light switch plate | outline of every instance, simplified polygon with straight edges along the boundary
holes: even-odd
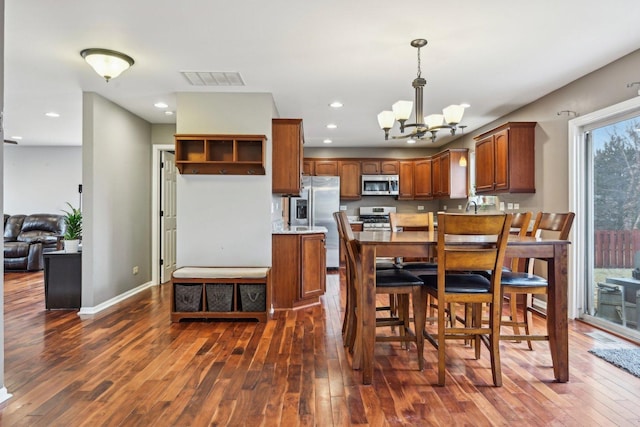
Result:
[[[513,203],[507,203],[507,209],[509,210],[513,210]]]
[[[502,211],[506,210],[505,209],[505,205],[504,202],[500,202],[499,206],[499,210]]]
[[[417,206],[417,210],[419,211],[423,211],[424,210],[424,206]]]
[[[516,210],[520,209],[519,204],[520,203],[514,203],[514,209]]]
[[[347,206],[345,205],[340,205],[339,210],[341,211],[345,211],[347,210]]]

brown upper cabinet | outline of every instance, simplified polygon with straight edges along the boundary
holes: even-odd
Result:
[[[381,160],[369,159],[361,161],[361,171],[363,175],[373,175],[377,174],[390,175],[399,175],[399,160]]]
[[[466,198],[468,187],[468,149],[448,149],[434,156],[415,159],[334,158],[324,159],[305,158],[303,162],[303,174],[316,175],[339,175],[341,180],[340,187],[341,200],[356,200],[361,199],[361,175],[384,174],[399,175],[399,189],[398,200],[430,200],[434,198]]]
[[[338,162],[340,181],[340,198],[347,200],[356,200],[361,198],[361,162],[357,159],[352,160],[341,160]],[[316,164],[316,174],[317,172],[317,162]]]
[[[508,122],[503,125],[475,137],[476,145],[475,151],[476,161],[476,193],[535,193],[535,130],[536,122]]]
[[[468,195],[468,149],[449,149],[435,155],[431,158],[432,162],[432,192],[434,198],[466,198]]]
[[[315,160],[314,163],[314,175],[319,176],[339,176],[338,167],[338,160]]]
[[[432,159],[430,158],[424,159],[416,160],[414,166],[414,199],[419,200],[427,200],[433,198],[432,185]]]
[[[272,193],[288,195],[299,195],[301,190],[302,159],[304,139],[302,119],[272,119],[272,139],[273,143],[272,152]]]
[[[264,161],[266,136],[262,135],[208,135],[176,134],[175,138],[176,156],[176,166],[181,174],[196,174],[265,175],[265,168]]]
[[[415,160],[400,160],[399,163],[399,189],[398,200],[414,200],[414,174]]]
[[[303,175],[314,176],[315,174],[315,163],[313,160],[309,159],[303,159]]]
[[[432,185],[432,158],[423,158],[425,159],[407,160],[403,160],[399,161],[399,189],[398,200],[429,200],[433,198]]]

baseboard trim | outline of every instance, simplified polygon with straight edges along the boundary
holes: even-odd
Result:
[[[8,392],[6,388],[7,387],[1,387],[0,390],[0,403],[1,403],[11,398],[13,395],[9,393]]]
[[[96,306],[90,307],[81,307],[77,315],[88,315],[95,314],[116,304],[154,285],[153,281],[149,281],[135,288],[121,294]]]

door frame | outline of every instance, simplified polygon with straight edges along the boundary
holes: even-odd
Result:
[[[162,157],[161,154],[162,151],[175,151],[175,146],[172,144],[159,144],[153,145],[152,154],[152,189],[151,193],[152,199],[151,219],[152,229],[151,256],[152,270],[152,283],[161,284],[160,247],[161,242],[160,203],[161,180],[160,165]]]
[[[568,271],[570,288],[569,286],[568,312],[570,318],[578,318],[585,314],[586,293],[584,284],[587,279],[587,254],[590,249],[587,244],[588,233],[593,232],[587,220],[588,216],[587,207],[587,192],[590,184],[585,179],[587,168],[586,160],[589,153],[584,142],[583,133],[585,127],[595,122],[602,121],[623,114],[632,110],[640,108],[640,96],[633,98],[573,119],[568,122],[569,180],[569,209],[576,213],[574,221],[572,243],[570,249],[570,255]]]

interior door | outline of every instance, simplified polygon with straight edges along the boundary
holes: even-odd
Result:
[[[176,178],[175,153],[168,151],[162,151],[161,172],[161,198],[160,202],[161,206],[161,221],[160,254],[161,264],[160,268],[161,274],[160,282],[163,283],[169,280],[172,273],[176,268]]]

